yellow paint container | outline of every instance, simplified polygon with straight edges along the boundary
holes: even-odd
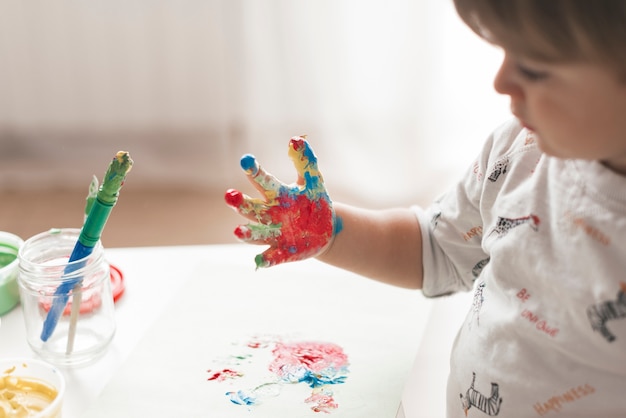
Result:
[[[61,418],[63,400],[65,392],[65,381],[60,371],[52,365],[42,361],[34,359],[17,358],[0,360],[0,417],[15,418]]]

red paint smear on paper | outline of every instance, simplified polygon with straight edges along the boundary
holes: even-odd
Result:
[[[308,342],[302,342],[298,343],[277,343],[272,353],[275,357],[269,367],[270,371],[279,374],[285,366],[301,366],[308,370],[318,373],[326,371],[330,369],[337,370],[344,368],[348,366],[348,358],[340,346],[330,343]]]
[[[207,370],[208,373],[212,373],[210,377],[206,380],[212,381],[213,380],[220,382],[222,382],[228,379],[233,379],[244,376],[242,375],[244,374],[230,369],[225,369],[216,372],[210,371],[212,370]]]
[[[323,412],[328,414],[332,410],[337,409],[339,405],[335,402],[332,391],[323,391],[316,392],[314,391],[311,396],[305,399],[305,403],[315,403],[311,408],[314,412]]]
[[[310,409],[317,413],[330,413],[339,407],[334,398],[334,394],[330,387],[334,385],[343,383],[347,377],[349,363],[348,358],[341,347],[336,344],[310,341],[292,343],[276,342],[272,352],[274,359],[267,368],[277,376],[278,380],[261,384],[257,387],[246,390],[230,391],[226,393],[230,401],[235,404],[248,406],[260,404],[269,396],[275,396],[280,392],[272,392],[268,395],[267,388],[272,385],[295,384],[305,383],[312,388],[311,395],[304,399],[305,404],[311,404]],[[208,371],[211,375],[208,380],[221,382],[227,379],[240,377],[244,374],[230,369],[224,369],[218,372]],[[268,348],[267,342],[255,338],[244,344],[252,349]]]

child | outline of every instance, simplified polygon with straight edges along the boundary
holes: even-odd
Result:
[[[372,211],[330,202],[317,167],[317,160],[303,137],[290,141],[290,153],[299,175],[297,184],[287,186],[265,172],[251,155],[242,158],[242,166],[265,199],[253,199],[231,189],[226,201],[255,223],[237,227],[236,236],[248,242],[270,244],[270,249],[256,257],[259,268],[314,256],[320,260],[400,287],[421,288],[424,294],[433,297],[473,289],[475,299],[453,347],[447,397],[447,416],[561,416],[626,417],[626,2],[619,0],[454,0],[461,18],[480,36],[504,49],[504,58],[494,83],[497,91],[510,97],[514,120],[494,130],[466,175],[456,186],[427,209],[413,208]]]

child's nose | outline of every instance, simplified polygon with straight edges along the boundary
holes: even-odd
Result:
[[[505,55],[501,65],[494,79],[494,88],[498,93],[511,96],[513,98],[519,98],[522,94],[522,90],[517,80],[514,62],[510,58]]]

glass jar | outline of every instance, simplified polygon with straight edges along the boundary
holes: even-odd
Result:
[[[53,229],[34,236],[26,240],[19,251],[19,270],[18,281],[28,345],[42,358],[55,364],[63,366],[73,366],[89,363],[103,355],[110,344],[115,333],[114,303],[112,297],[109,266],[104,257],[104,250],[99,240],[90,255],[70,263],[69,258],[78,239],[81,230],[68,228],[69,229]]]

